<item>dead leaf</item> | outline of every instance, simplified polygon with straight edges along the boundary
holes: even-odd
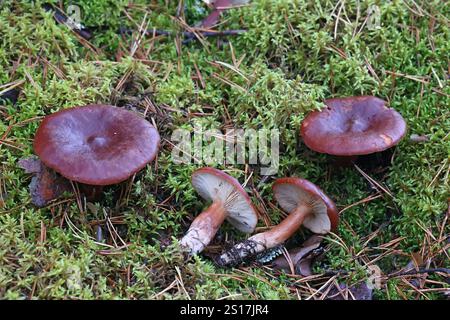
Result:
[[[0,208],[3,208],[5,205],[5,200],[7,196],[7,194],[5,193],[0,193]]]
[[[344,284],[339,284],[339,288],[333,287],[328,293],[326,299],[331,300],[372,300],[373,293],[373,289],[368,287],[364,281],[363,283],[349,287]]]
[[[311,257],[313,256],[302,259],[295,265],[295,273],[302,276],[308,276],[313,275],[312,267],[315,257]]]
[[[42,164],[38,157],[30,157],[28,158],[22,159],[18,161],[18,164],[20,168],[24,169],[26,173],[38,173],[40,172],[42,168]]]
[[[69,180],[59,175],[54,171],[42,164],[42,161],[35,157],[24,159],[20,159],[18,165],[28,173],[32,173],[33,175],[29,188],[32,200],[32,203],[38,207],[46,206],[49,202],[58,198],[65,192],[70,192],[72,189]]]
[[[417,268],[423,265],[424,263],[424,261],[420,252],[413,252],[411,253],[412,259],[412,261]]]
[[[312,275],[312,264],[316,256],[310,254],[321,245],[322,237],[317,235],[314,235],[304,242],[302,246],[292,249],[288,251],[289,256],[289,260],[291,260],[295,270],[295,273],[304,276]],[[271,265],[273,269],[280,270],[287,272],[291,272],[291,268],[288,260],[285,255],[281,255],[273,261]]]
[[[0,102],[1,104],[3,100],[7,100],[14,104],[17,102],[20,92],[20,90],[16,88],[14,88],[12,89],[7,91],[0,94]]]

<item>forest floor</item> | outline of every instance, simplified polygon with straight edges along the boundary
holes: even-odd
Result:
[[[447,1],[354,1],[260,0],[225,11],[215,31],[246,30],[242,34],[214,37],[198,35],[184,40],[182,32],[191,32],[193,26],[211,11],[202,1],[76,0],[82,24],[89,28],[90,35],[80,34],[55,20],[53,11],[44,10],[42,1],[4,0],[0,2],[0,98],[0,299],[183,299],[325,299],[335,297],[339,289],[346,295],[376,299],[441,299],[449,296],[449,258],[450,86],[450,6]],[[218,268],[211,257],[245,237],[226,223],[204,253],[186,262],[177,242],[206,203],[193,190],[189,176],[204,163],[177,164],[173,162],[171,134],[178,128],[192,130],[195,126],[205,129],[278,129],[280,134],[279,171],[272,176],[262,176],[258,165],[214,165],[237,178],[246,188],[260,213],[257,231],[278,223],[283,216],[272,196],[271,186],[276,177],[299,176],[318,184],[336,203],[340,213],[339,229],[323,238],[320,252],[312,265],[312,275],[303,276],[277,270],[269,264],[254,263],[234,268]],[[134,110],[156,125],[162,138],[158,158],[132,179],[106,189],[104,198],[92,204],[70,192],[41,208],[34,206],[28,189],[32,177],[18,166],[19,160],[33,155],[33,137],[43,117],[59,110],[91,103],[107,103]],[[324,98],[367,95],[379,96],[404,117],[409,131],[399,145],[368,163],[346,168],[336,168],[331,157],[308,150],[299,136],[300,124],[309,111],[322,108]],[[311,235],[303,229],[285,244],[287,248],[297,247]],[[65,10],[74,1],[49,1]],[[164,35],[153,30],[172,31]]]

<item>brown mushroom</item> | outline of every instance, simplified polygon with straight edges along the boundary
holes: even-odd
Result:
[[[355,160],[357,156],[371,154],[385,150],[397,144],[402,139],[406,132],[406,123],[400,114],[392,108],[388,108],[385,101],[376,97],[370,96],[359,96],[357,97],[352,97],[329,99],[325,101],[327,107],[320,111],[316,111],[309,114],[302,123],[301,128],[301,135],[306,145],[311,149],[318,152],[338,156],[345,157],[350,160]]]
[[[195,219],[184,237],[180,241],[181,246],[186,247],[191,255],[199,253],[211,242],[222,223],[226,219],[235,227],[239,230],[245,233],[252,233],[257,223],[257,212],[253,205],[247,193],[236,179],[217,169],[207,167],[196,170],[192,175],[192,185],[202,198],[213,203]]]
[[[279,245],[283,243],[297,231],[301,225],[318,234],[325,234],[337,228],[338,222],[338,212],[333,201],[326,196],[318,187],[309,181],[304,179],[291,177],[278,179],[273,183],[273,190],[275,198],[283,210],[290,214],[279,224],[268,231],[254,235],[247,240],[237,244],[232,248],[221,255],[218,259],[218,264],[223,266],[228,265],[234,265],[240,263],[246,258],[251,258],[264,251]]]
[[[34,141],[34,150],[44,164],[68,179],[90,186],[97,186],[97,190],[106,185],[111,185],[124,181],[144,167],[155,158],[158,151],[160,139],[158,132],[150,123],[132,112],[114,106],[94,104],[62,110],[45,117],[37,131]],[[84,186],[87,193],[96,192]]]

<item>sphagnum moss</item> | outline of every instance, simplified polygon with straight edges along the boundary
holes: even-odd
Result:
[[[158,124],[162,137],[169,140],[172,130],[197,124],[209,128],[227,124],[229,114],[235,127],[280,129],[280,168],[277,176],[301,176],[318,184],[335,199],[341,209],[375,194],[373,187],[354,169],[336,170],[329,165],[329,157],[309,151],[299,140],[298,129],[307,112],[322,107],[323,98],[367,94],[382,97],[406,119],[410,134],[428,135],[429,141],[421,144],[409,142],[407,138],[396,148],[391,167],[372,177],[383,184],[391,193],[348,208],[342,214],[338,237],[330,235],[326,241],[326,255],[315,267],[315,272],[342,271],[336,281],[352,284],[368,278],[365,264],[386,252],[378,246],[391,242],[398,253],[385,255],[375,262],[385,275],[405,267],[413,254],[422,250],[424,256],[432,257],[432,266],[449,267],[441,245],[426,235],[428,230],[439,239],[449,196],[450,114],[450,92],[448,84],[448,53],[450,49],[449,8],[444,1],[429,1],[420,5],[398,1],[346,1],[340,10],[334,1],[274,0],[255,1],[250,7],[227,11],[223,29],[248,29],[247,34],[223,40],[207,39],[204,45],[194,42],[182,47],[179,55],[173,37],[144,37],[134,57],[130,57],[130,49],[145,15],[150,28],[178,31],[182,28],[170,17],[176,14],[176,3],[162,1],[149,8],[144,1],[105,1],[78,1],[84,24],[94,28],[91,48],[41,9],[39,1],[2,1],[0,9],[0,85],[23,79],[18,103],[3,102],[0,107],[0,193],[0,296],[6,298],[184,298],[186,291],[174,289],[159,294],[181,273],[187,294],[192,298],[216,298],[228,296],[240,298],[295,299],[293,279],[287,275],[270,274],[256,266],[244,273],[231,270],[219,270],[206,258],[196,257],[192,263],[185,264],[176,243],[188,226],[193,213],[203,208],[190,183],[190,176],[197,164],[178,166],[172,163],[169,144],[163,144],[157,167],[151,166],[136,176],[129,192],[124,192],[130,183],[108,191],[103,201],[93,206],[80,208],[72,196],[42,209],[32,207],[28,191],[29,177],[17,167],[17,160],[32,154],[32,139],[42,117],[63,108],[95,102],[126,104],[133,103],[136,110],[143,113],[146,107],[137,97],[146,97],[166,111],[146,116]],[[118,235],[130,246],[112,254],[97,236],[94,221],[104,219],[106,215],[115,219]],[[420,296],[393,276],[376,291],[375,298],[437,298],[439,293],[425,292]],[[259,171],[255,169],[248,185],[256,187],[261,197],[253,197],[255,203],[271,198],[271,178],[261,185]],[[196,1],[190,1],[184,14],[191,24],[201,18],[202,10],[195,9]],[[243,60],[239,66],[240,74],[211,62],[233,63],[233,56]],[[218,233],[219,244],[225,231],[236,241],[242,236],[226,227]],[[366,14],[374,4],[380,15],[378,24]],[[238,166],[229,173],[241,179],[249,176]],[[134,30],[133,35],[123,36],[116,32],[121,26]],[[279,221],[279,211],[268,210],[273,224]],[[196,79],[197,67],[203,78],[204,84]],[[192,117],[189,113],[206,113],[201,117]],[[447,224],[442,234],[449,234]],[[243,281],[235,280],[236,272]]]

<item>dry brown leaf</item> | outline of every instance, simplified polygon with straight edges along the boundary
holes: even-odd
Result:
[[[70,192],[72,189],[69,181],[44,165],[42,163],[37,157],[30,157],[32,158],[21,159],[18,164],[26,173],[30,173],[34,175],[29,186],[32,202],[32,203],[38,207],[42,207],[46,205],[51,201],[56,199],[65,192]]]
[[[290,258],[295,269],[295,273],[303,276],[307,276],[312,274],[312,265],[314,258],[310,254],[313,250],[318,249],[320,245],[322,240],[322,236],[314,235],[304,242],[302,246],[292,249],[288,251]],[[282,270],[286,272],[291,272],[289,262],[284,255],[282,255],[275,259],[271,264],[272,268],[278,270]]]

